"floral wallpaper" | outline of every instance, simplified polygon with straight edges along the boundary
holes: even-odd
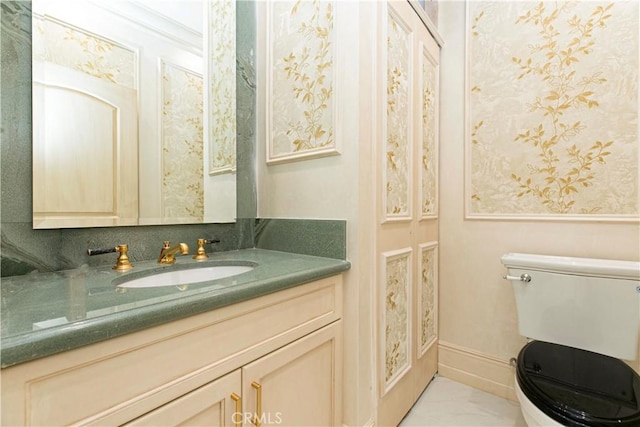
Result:
[[[209,94],[209,172],[213,174],[236,171],[236,54],[236,0],[219,0],[209,2],[210,25],[209,32],[209,70],[210,75]]]
[[[334,2],[321,0],[303,1],[275,1],[269,4],[271,21],[270,32],[270,54],[271,68],[269,97],[271,98],[269,155],[271,160],[302,153],[311,154],[324,153],[334,151],[335,142],[334,137],[334,50],[335,37],[334,26]]]
[[[423,48],[421,63],[422,81],[422,120],[421,127],[422,153],[420,173],[422,190],[420,194],[420,199],[421,213],[423,217],[437,216],[437,176],[438,154],[436,150],[437,144],[436,128],[437,124],[436,108],[437,106],[437,81],[438,67],[436,62],[432,58],[426,49]]]
[[[421,264],[420,275],[421,279],[420,290],[420,343],[421,355],[423,355],[437,338],[437,247],[437,243],[430,243],[428,244],[420,245],[421,251]]]
[[[590,218],[606,217],[637,218],[639,213],[638,190],[638,2],[547,1],[541,2],[468,2],[468,116],[469,130],[467,176],[467,211],[468,215],[567,216]]]
[[[385,189],[384,206],[386,219],[410,217],[410,193],[409,183],[411,171],[410,146],[410,116],[409,95],[411,75],[409,70],[411,49],[410,34],[394,15],[390,14],[388,21],[387,34],[387,64],[386,89],[387,101],[385,151]]]
[[[410,366],[410,292],[411,286],[410,281],[411,261],[410,263],[411,249],[382,254],[385,259],[383,263],[385,270],[383,276],[385,281],[384,292],[385,298],[384,323],[385,339],[384,337],[385,352],[384,359],[385,363],[384,370],[384,379],[385,389],[389,388]]]
[[[33,58],[70,68],[112,83],[135,89],[136,87],[135,75],[136,53],[97,35],[89,33],[62,22],[52,20],[34,15],[33,48]]]
[[[203,77],[170,63],[162,62],[162,142],[163,146],[162,157],[162,217],[169,222],[185,222],[202,221],[204,216],[203,167]]]

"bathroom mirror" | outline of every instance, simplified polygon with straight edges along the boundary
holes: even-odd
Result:
[[[234,222],[236,215],[236,160],[235,0],[33,0],[33,228],[55,228],[219,222]]]

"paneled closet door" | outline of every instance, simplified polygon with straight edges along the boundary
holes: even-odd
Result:
[[[437,286],[437,242],[438,236],[437,213],[437,141],[438,70],[439,48],[410,4],[406,0],[387,1],[381,5],[378,58],[380,125],[378,130],[377,169],[379,180],[377,187],[378,218],[376,250],[378,258],[377,277],[378,406],[377,425],[397,425],[419,396],[437,370]]]
[[[414,292],[414,352],[415,368],[413,372],[415,401],[434,376],[437,370],[438,306],[438,169],[439,159],[438,155],[439,137],[438,125],[439,119],[439,47],[424,25],[416,25],[416,49],[414,53],[417,62],[416,85],[414,104],[417,112],[415,121],[416,131],[415,146],[418,153],[414,165],[414,178],[416,185],[414,194],[416,219],[413,243],[417,255]]]

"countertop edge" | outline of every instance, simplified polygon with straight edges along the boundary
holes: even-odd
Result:
[[[22,363],[78,348],[188,317],[238,303],[341,273],[350,269],[351,265],[349,261],[332,259],[332,265],[312,268],[303,271],[282,275],[275,275],[269,278],[247,283],[242,285],[186,297],[184,299],[167,301],[117,313],[117,316],[107,315],[72,323],[62,328],[50,328],[28,333],[29,339],[25,340],[25,335],[19,335],[3,338],[0,350],[0,368],[6,368]],[[220,298],[221,293],[225,298]]]

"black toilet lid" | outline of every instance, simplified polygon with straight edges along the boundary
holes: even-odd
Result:
[[[523,392],[531,402],[551,418],[566,426],[616,426],[621,427],[640,426],[640,377],[626,364],[620,360],[588,351],[540,341],[531,341],[519,353],[517,367],[517,380]]]

